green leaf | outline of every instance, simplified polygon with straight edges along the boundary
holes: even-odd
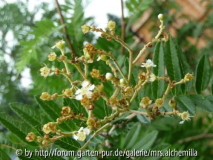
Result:
[[[99,99],[99,100],[95,102],[95,107],[93,111],[94,115],[98,118],[102,119],[106,116],[110,115],[112,111],[110,107],[106,105],[105,101],[103,99]]]
[[[179,47],[177,47],[179,54],[180,63],[182,75],[182,78],[184,78],[184,76],[188,73],[192,73],[191,67],[190,66],[188,62],[187,61],[186,57],[183,53]],[[188,81],[190,82],[187,82],[187,84],[181,84],[181,88],[183,93],[187,92],[186,93],[190,92],[190,91],[192,87],[192,81]]]
[[[166,49],[165,60],[168,74],[171,79],[171,80],[180,81],[181,79],[181,67],[180,65],[178,52],[177,48],[174,42],[172,37],[170,36],[169,40],[166,43],[165,47]],[[178,86],[173,89],[173,94],[175,94],[175,96],[178,92],[180,87]]]
[[[213,83],[211,86],[211,91],[213,96]]]
[[[196,80],[195,84],[196,92],[199,94],[204,90],[206,89],[208,85],[210,80],[211,70],[210,63],[207,55],[203,55],[198,64],[196,68]]]
[[[176,96],[177,103],[177,107],[181,112],[188,111],[189,111],[189,113],[194,115],[195,113],[195,106],[193,102],[190,98],[187,97],[189,96],[181,95],[177,97]]]
[[[3,160],[11,160],[11,159],[0,147],[0,159]]]
[[[142,128],[142,125],[138,123],[136,123],[127,134],[125,138],[125,140],[123,146],[125,146],[126,149],[131,149],[135,144],[136,143]]]
[[[155,75],[161,77],[159,76],[163,76],[165,75],[164,58],[164,51],[163,44],[162,42],[158,42],[156,45],[154,53],[153,61],[155,65],[158,65],[155,67],[153,67],[153,72]],[[157,80],[152,83],[152,92],[154,99],[160,98],[163,94],[164,90],[165,82],[161,80],[162,81],[157,81]]]
[[[213,112],[213,106],[210,100],[206,97],[202,95],[194,94],[196,95],[190,95],[190,99],[193,101],[196,106],[210,112]]]
[[[57,120],[57,118],[61,117],[60,113],[61,111],[61,110],[57,104],[52,101],[45,101],[41,100],[39,96],[36,96],[35,98],[37,102],[42,109],[46,114],[53,122]],[[76,127],[74,122],[71,120],[67,122],[64,122],[58,126],[65,130],[71,130],[69,131],[75,130]]]
[[[77,141],[71,138],[67,138],[69,137],[65,138],[64,138],[56,141],[54,144],[59,146],[64,149],[67,150],[77,151],[81,146]]]
[[[129,58],[126,57],[124,61],[124,74],[127,75],[129,70]]]
[[[55,27],[52,21],[47,19],[45,20],[38,21],[34,24],[36,24],[36,27],[32,28],[34,29],[30,31],[29,30],[28,35],[32,35],[33,39],[32,39],[29,41],[23,41],[21,42],[21,46],[24,46],[21,52],[19,53],[18,58],[18,62],[16,63],[16,67],[19,73],[25,68],[33,58],[36,59],[37,55],[37,51],[44,43],[48,41],[48,37],[55,32],[62,28],[64,26]]]
[[[40,113],[36,113],[34,108],[33,110],[30,106],[19,103],[11,103],[10,106],[13,111],[21,118],[27,123],[33,127],[36,126],[40,126],[41,124],[41,122],[39,118],[38,119],[38,114]]]
[[[6,114],[4,113],[0,113],[0,123],[11,132],[19,138],[24,142],[28,144],[33,146],[37,146],[38,145],[34,142],[28,142],[25,140],[26,134],[30,132],[31,128],[26,124],[21,123],[17,121],[13,120],[13,118],[11,117],[6,116]]]
[[[139,69],[137,66],[133,66],[132,71],[132,78],[131,83],[134,87],[138,81]]]
[[[45,101],[41,100],[39,96],[36,96],[35,98],[40,107],[44,110],[48,117],[54,121],[61,116],[60,113],[61,111],[57,104],[52,101]]]
[[[140,150],[144,149],[145,150],[150,149],[151,145],[152,146],[156,139],[158,134],[158,131],[154,130],[155,131],[150,132],[146,135],[142,137],[141,136],[139,142],[138,140],[134,147],[136,150]]]
[[[80,102],[74,99],[64,98],[63,101],[63,105],[66,106],[72,107],[71,108],[74,112],[78,114],[81,113],[83,113],[86,117],[87,113],[85,109],[80,103]]]

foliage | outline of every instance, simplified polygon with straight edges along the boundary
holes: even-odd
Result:
[[[102,81],[104,88],[102,97],[94,103],[95,108],[92,111],[94,117],[104,125],[108,120],[113,129],[105,128],[99,131],[100,128],[90,128],[92,132],[99,135],[87,138],[89,142],[88,146],[84,146],[85,143],[76,140],[72,137],[80,127],[89,127],[87,122],[91,115],[90,108],[82,106],[81,102],[75,99],[75,95],[69,96],[65,96],[65,90],[73,87],[79,87],[84,78],[81,77],[76,70],[80,69],[68,61],[57,61],[51,62],[47,61],[47,53],[52,51],[50,48],[56,39],[62,39],[63,33],[60,32],[63,27],[55,15],[57,10],[52,10],[44,13],[46,18],[35,23],[31,18],[29,23],[34,27],[25,30],[22,23],[26,18],[15,21],[13,27],[20,25],[23,31],[27,31],[18,41],[22,40],[17,46],[17,51],[14,50],[17,70],[3,72],[8,68],[8,64],[2,63],[1,72],[8,78],[0,82],[6,86],[11,87],[17,83],[20,83],[19,80],[11,81],[10,77],[22,71],[26,66],[31,68],[31,74],[34,82],[30,93],[33,95],[41,94],[42,91],[48,92],[53,97],[54,93],[58,93],[58,99],[54,98],[50,101],[44,101],[40,96],[36,96],[32,106],[21,103],[11,103],[10,108],[16,116],[12,117],[8,116],[7,113],[2,112],[0,116],[0,123],[9,131],[4,133],[0,139],[0,157],[3,159],[10,159],[9,155],[14,154],[15,150],[27,148],[29,150],[34,151],[40,147],[48,147],[48,150],[58,148],[61,150],[76,151],[80,148],[84,147],[90,150],[135,150],[161,150],[165,153],[168,149],[185,150],[193,149],[198,151],[199,159],[211,159],[212,155],[211,150],[212,146],[212,142],[202,137],[206,135],[212,135],[212,128],[213,96],[205,93],[211,85],[211,64],[209,60],[208,49],[199,57],[197,63],[189,61],[189,56],[183,53],[191,53],[191,48],[186,49],[189,44],[182,51],[182,47],[185,42],[181,40],[196,23],[192,22],[186,27],[180,28],[180,34],[175,38],[171,36],[162,38],[155,44],[156,41],[151,41],[154,47],[153,63],[157,65],[150,70],[156,77],[155,81],[147,84],[136,94],[129,98],[133,97],[131,104],[126,108],[119,108],[120,114],[113,115],[119,110],[115,110],[108,100],[117,86],[122,90],[124,87],[119,86],[119,82],[107,81]],[[85,41],[91,42],[94,37],[92,33],[84,35],[81,31],[81,26],[85,24],[92,24],[92,18],[85,18],[82,3],[82,1],[75,0],[73,1],[66,1],[66,5],[61,6],[62,11],[65,16],[66,25],[68,29],[68,33],[70,37],[78,58],[83,54],[83,45]],[[104,32],[105,38],[99,37],[94,47],[97,49],[103,49],[108,57],[112,59],[113,64],[116,64],[112,58],[116,59],[120,70],[117,79],[119,80],[128,76],[131,63],[127,50],[124,55],[120,55],[120,45],[114,41],[121,39],[116,39],[115,33]],[[128,33],[130,27],[145,10],[150,6],[157,5],[156,1],[144,1],[130,0],[126,2],[126,6],[131,14],[127,24],[126,33]],[[110,72],[116,77],[116,73],[111,66],[106,67],[106,62],[94,60],[103,53],[101,51],[90,65],[87,61],[79,65],[81,69],[88,63],[88,73],[95,69],[99,70],[104,77],[106,73]],[[142,99],[148,96],[155,104],[157,99],[165,97],[163,106],[159,108],[158,114],[149,115],[155,112],[139,106]],[[124,84],[135,89],[133,93],[137,93],[137,86],[140,81],[140,76],[145,70],[149,74],[149,69],[143,69],[138,66],[132,66],[131,80],[127,78],[129,84]],[[63,121],[57,124],[57,134],[49,133],[50,139],[55,140],[53,136],[61,136],[53,143],[44,144],[45,138],[43,137],[44,125],[50,122],[58,122]],[[59,68],[61,75],[57,75],[57,78],[52,78],[54,75],[43,80],[38,74],[38,70],[43,62],[51,69]],[[188,111],[190,115],[194,116],[192,120],[180,125],[181,115],[184,111]],[[42,143],[36,141],[30,142],[26,139],[28,132],[32,132],[37,136],[42,137]],[[63,62],[67,62],[74,81],[62,77],[70,74],[62,72],[64,67]],[[203,25],[198,25],[193,34],[196,38],[201,34],[203,27],[211,24],[206,21]],[[92,78],[89,74],[88,79],[91,83],[96,85],[100,84],[100,79]],[[71,108],[70,116],[63,115],[63,109],[68,106]],[[7,4],[4,9],[13,8],[13,13],[18,12],[17,7],[18,6]],[[133,41],[131,32],[126,37],[125,42],[130,45]],[[65,54],[62,56],[66,55],[67,59],[72,59],[69,49],[65,44]],[[15,90],[13,97],[22,96],[24,91]],[[144,157],[144,159],[168,159],[168,157],[156,157]],[[186,75],[189,73],[194,76],[194,81],[188,81]],[[171,108],[171,100],[177,102],[176,108]],[[124,159],[124,157],[105,157],[105,159]],[[121,34],[121,27],[116,26],[116,33]],[[49,159],[65,159],[65,157],[49,157]],[[122,99],[123,93],[119,93],[118,99]],[[202,136],[198,141],[194,135]],[[131,111],[138,111],[136,117]],[[60,52],[56,50],[57,57],[60,57]],[[138,48],[133,47],[133,52],[137,51]],[[21,156],[20,159],[28,159],[27,157]],[[66,14],[71,12],[71,18]],[[25,7],[27,14],[31,15]],[[167,25],[168,19],[164,18]],[[136,6],[141,9],[135,10]],[[101,157],[96,157],[92,159],[97,159]],[[38,156],[33,158],[40,159]],[[11,99],[12,102],[17,99]],[[48,7],[44,4],[44,8]],[[119,20],[116,24],[120,24]],[[69,71],[66,67],[65,71]],[[122,71],[125,76],[122,76]]]

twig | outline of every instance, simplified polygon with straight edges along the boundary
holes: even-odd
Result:
[[[124,17],[124,13],[123,0],[121,0],[121,20],[122,30],[121,37],[124,42],[125,40],[125,26]],[[125,47],[121,46],[121,53],[123,56],[124,52],[124,48]]]
[[[200,139],[205,138],[213,138],[213,133],[209,134],[202,134],[204,133],[198,135],[190,137],[189,137],[185,139],[181,140],[178,141],[178,143],[190,142],[191,141]]]
[[[112,125],[111,123],[108,123],[106,124],[99,129],[95,132],[94,133],[90,138],[82,147],[83,148],[78,149],[82,151],[83,150],[88,146],[92,138],[93,138],[97,135],[103,130]]]
[[[63,31],[65,35],[65,37],[67,41],[69,47],[72,53],[72,62],[75,62],[75,52],[69,36],[67,33],[67,29],[65,23],[64,18],[62,14],[60,6],[58,2],[58,0],[55,0],[56,6],[57,6],[57,10],[60,16],[60,20],[62,25],[63,25]]]

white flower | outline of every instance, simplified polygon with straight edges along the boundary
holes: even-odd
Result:
[[[152,62],[153,61],[149,59],[145,62],[147,63],[142,63],[141,67],[145,67],[148,68],[152,67],[156,67],[156,65]]]
[[[105,76],[106,79],[108,80],[112,80],[113,78],[113,77],[112,73],[107,73]]]
[[[73,135],[73,138],[76,140],[83,141],[87,138],[85,137],[90,134],[90,129],[81,127],[78,132],[77,135]]]
[[[56,47],[61,50],[62,49],[64,48],[65,41],[61,40],[57,42],[56,43],[52,48],[53,49]]]
[[[189,118],[194,116],[190,116],[188,112],[189,111],[186,111],[182,113],[177,114],[181,117],[182,121],[178,123],[182,124],[186,121],[190,120],[191,119]]]
[[[152,82],[156,80],[156,78],[155,74],[151,73],[149,79],[150,82]]]
[[[84,95],[85,95],[89,98],[91,98],[92,92],[91,92],[95,87],[95,85],[91,85],[89,81],[83,81],[82,84],[82,88],[77,90],[75,94],[76,94],[76,99],[78,100],[82,100]]]
[[[49,75],[51,70],[46,66],[42,68],[41,67],[40,72],[41,76],[43,76],[45,78]]]

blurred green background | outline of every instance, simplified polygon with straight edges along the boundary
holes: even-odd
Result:
[[[34,98],[35,95],[40,95],[42,91],[46,91],[50,93],[61,93],[62,89],[67,88],[67,81],[61,77],[54,78],[50,77],[45,79],[39,75],[39,69],[46,63],[49,67],[54,66],[60,68],[61,64],[56,62],[50,63],[47,59],[47,55],[52,51],[51,48],[57,40],[65,39],[63,34],[62,27],[58,13],[54,2],[50,0],[43,1],[41,0],[32,5],[32,1],[20,1],[0,0],[0,110],[7,113],[19,121],[19,119],[9,107],[9,103],[14,102],[21,102],[39,110]],[[124,0],[125,14],[125,42],[129,44],[133,49],[135,57],[145,43],[149,42],[158,31],[159,22],[156,16],[160,13],[165,14],[165,21],[166,31],[176,37],[177,44],[181,47],[192,70],[194,71],[199,59],[203,53],[209,55],[211,66],[213,69],[213,20],[213,1],[209,0],[182,1],[164,0]],[[177,119],[173,118],[160,118],[154,122],[141,125],[144,131],[141,136],[145,136],[149,133],[153,133],[153,142],[147,146],[152,146],[156,149],[164,149],[173,148],[180,150],[193,148],[197,150],[199,157],[189,158],[192,159],[212,159],[213,155],[213,114],[203,111],[199,111],[192,121],[180,126]],[[86,23],[90,25],[97,25],[96,16],[92,17],[88,16],[86,10],[91,5],[95,6],[95,1],[83,0],[59,0],[61,8],[74,49],[78,56],[82,55],[83,45],[87,42],[93,43],[98,48],[102,48],[108,51],[111,50],[119,60],[119,64],[123,62],[127,53],[121,54],[121,47],[116,43],[102,39],[96,34],[91,33],[84,35],[81,31],[81,26]],[[119,144],[128,132],[130,128],[142,124],[135,124],[134,121],[129,123],[124,129],[118,128],[114,134],[113,139],[109,139]],[[120,15],[114,15],[109,13],[105,22],[97,24],[106,28],[108,20],[115,20],[117,25],[116,33],[121,36],[121,19]],[[14,144],[18,142],[15,137],[0,125],[0,142],[7,140]],[[147,58],[152,58],[152,54],[154,47],[151,47],[140,60],[139,65]],[[109,3],[108,7],[117,8],[115,9],[121,11],[120,0],[113,6],[114,1],[101,0]],[[2,143],[1,149],[12,154],[9,155],[14,158],[14,151]],[[207,133],[211,135],[210,137],[202,137],[195,139],[186,139],[203,133]],[[97,18],[101,10],[106,6],[97,6]],[[211,85],[202,94],[211,94]],[[75,74],[74,68],[71,68],[74,74],[74,78],[78,79],[78,74]],[[115,145],[111,145],[111,150],[120,147]],[[66,48],[67,55],[70,56],[69,48]],[[124,143],[119,145],[129,145]],[[188,157],[182,158],[180,159],[188,159]],[[57,103],[61,104],[60,99]],[[105,146],[104,149],[110,149]]]

